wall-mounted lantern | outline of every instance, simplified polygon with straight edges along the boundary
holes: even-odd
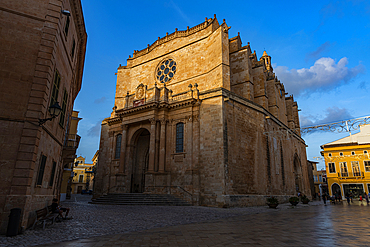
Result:
[[[54,103],[53,105],[49,107],[49,113],[51,116],[51,118],[39,119],[39,126],[41,126],[46,122],[50,120],[50,121],[55,118],[61,113],[62,109],[57,101],[56,103],[55,101],[55,105]]]

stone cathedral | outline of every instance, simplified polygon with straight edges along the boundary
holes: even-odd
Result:
[[[228,34],[229,27],[225,21],[220,24],[215,16],[194,27],[168,34],[142,50],[136,50],[127,60],[127,65],[118,67],[115,103],[111,115],[102,122],[98,164],[96,177],[95,197],[113,193],[138,193],[173,194],[195,205],[226,207],[233,206],[265,205],[267,196],[275,195],[283,202],[300,191],[310,197],[305,143],[300,135],[299,128],[298,107],[292,96],[287,96],[284,86],[275,75],[271,63],[271,58],[265,51],[259,60],[256,53],[252,51],[249,43],[243,47],[240,35],[230,38]]]

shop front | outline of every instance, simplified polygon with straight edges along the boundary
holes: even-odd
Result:
[[[354,198],[358,198],[359,196],[364,194],[365,192],[363,184],[342,184],[344,192],[344,196],[345,195],[352,193],[353,197]]]

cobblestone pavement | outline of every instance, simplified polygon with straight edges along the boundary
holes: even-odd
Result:
[[[320,202],[311,202],[309,206],[300,204],[296,207],[292,207],[287,204],[282,204],[275,210],[264,207],[234,208],[227,209],[200,207],[170,207],[95,205],[87,204],[88,196],[78,196],[75,202],[62,203],[62,205],[70,207],[74,219],[50,225],[44,230],[40,228],[33,230],[27,230],[24,234],[9,238],[0,235],[0,246],[31,246],[35,245],[54,246],[249,246],[262,245],[260,246],[369,246],[370,239],[369,224],[369,218],[370,206],[361,205],[357,202],[349,206],[345,203],[338,205],[331,205],[325,206]]]

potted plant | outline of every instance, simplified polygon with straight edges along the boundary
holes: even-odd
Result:
[[[275,208],[277,207],[279,203],[278,199],[272,196],[270,197],[268,197],[267,200],[267,205],[271,208]]]
[[[299,202],[299,198],[294,196],[295,197],[291,197],[290,196],[289,201],[293,206],[296,206]]]
[[[304,204],[308,204],[310,200],[309,200],[304,194],[301,198],[302,203]]]

